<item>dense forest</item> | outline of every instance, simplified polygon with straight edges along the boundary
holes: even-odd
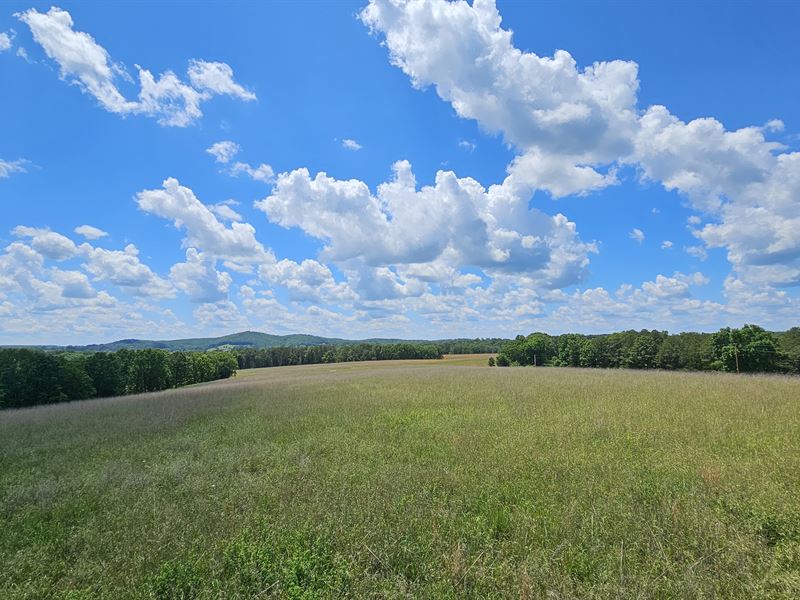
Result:
[[[227,352],[171,352],[156,349],[134,350],[120,350],[116,352],[78,353],[55,353],[26,349],[0,349],[0,408],[14,408],[99,397],[104,397],[156,391],[233,376],[238,367],[235,355]]]
[[[342,345],[319,345],[302,347],[246,348],[236,350],[237,361],[240,369],[306,364],[379,360],[424,359],[433,359],[440,358],[445,354],[474,354],[498,352],[509,340],[497,338],[487,339],[461,339],[419,343],[415,342],[357,343]]]
[[[474,339],[458,339],[438,340],[433,342],[439,349],[442,354],[470,354],[493,353],[499,352],[502,347],[511,340],[504,338],[478,338]]]
[[[745,373],[750,372],[800,373],[800,328],[795,327],[785,332],[773,333],[755,325],[746,325],[739,329],[724,328],[713,334],[697,333],[683,333],[671,335],[664,331],[626,331],[603,335],[568,334],[556,336],[536,332],[526,336],[520,336],[504,345],[495,360],[490,358],[490,363],[500,366],[519,365],[537,365],[610,368],[685,370],[714,370]]]
[[[442,357],[443,351],[435,344],[418,344],[406,343],[372,344],[363,343],[350,345],[325,345],[319,346],[266,348],[256,349],[252,348],[237,350],[236,353],[239,369],[294,365],[359,361],[411,359],[437,359]]]

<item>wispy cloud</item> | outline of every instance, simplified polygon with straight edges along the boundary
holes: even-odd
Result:
[[[7,178],[14,173],[23,173],[27,171],[26,166],[30,163],[25,159],[19,159],[11,161],[0,159],[0,178]]]
[[[354,139],[346,138],[342,140],[342,147],[348,150],[357,151],[362,149],[362,145]]]
[[[641,244],[645,240],[645,235],[641,229],[635,228],[630,232],[629,237],[634,240]]]
[[[462,139],[458,141],[458,146],[463,149],[470,152],[474,152],[477,148],[477,144],[471,140]]]

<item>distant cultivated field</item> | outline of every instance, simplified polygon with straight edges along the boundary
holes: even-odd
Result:
[[[234,379],[148,395],[76,403],[0,413],[0,598],[103,597],[227,598],[306,597],[440,598],[490,597],[553,598],[798,598],[800,587],[800,380],[783,377],[534,368],[489,369],[485,356],[389,363],[351,363],[243,371]]]

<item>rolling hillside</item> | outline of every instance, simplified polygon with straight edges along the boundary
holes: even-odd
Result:
[[[253,331],[246,331],[218,337],[162,340],[123,339],[107,343],[78,346],[56,346],[52,345],[42,346],[26,346],[43,350],[86,352],[108,352],[124,349],[136,350],[150,348],[156,348],[174,351],[204,351],[214,349],[228,349],[245,347],[262,348],[354,344],[361,343],[390,344],[408,342],[423,342],[431,340],[410,340],[395,338],[372,338],[360,340],[353,340],[338,338],[331,338],[305,334],[276,335]],[[468,341],[465,339],[449,339],[445,340],[432,340],[436,342],[447,342]],[[490,340],[498,345],[504,340],[494,339]]]

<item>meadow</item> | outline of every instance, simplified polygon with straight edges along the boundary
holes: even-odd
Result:
[[[235,378],[150,394],[49,405],[0,413],[0,598],[709,598],[800,598],[800,377],[560,368],[487,368],[485,356],[459,356],[443,360],[326,364],[241,371]]]

